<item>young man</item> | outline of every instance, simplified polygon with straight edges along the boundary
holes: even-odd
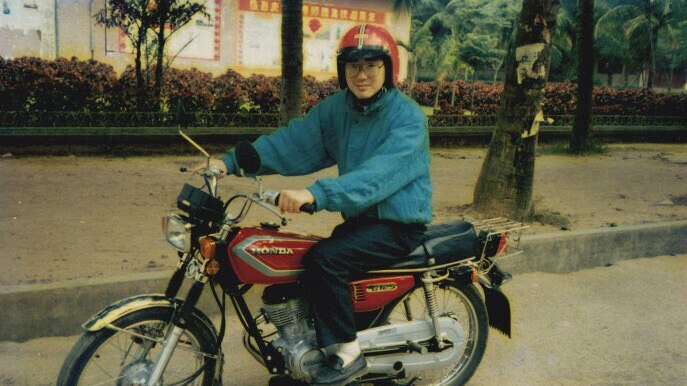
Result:
[[[416,103],[395,88],[399,67],[398,48],[393,37],[382,27],[364,24],[352,28],[343,36],[337,54],[338,79],[342,90],[318,104],[302,119],[295,119],[271,135],[258,138],[253,144],[262,159],[260,174],[305,175],[336,164],[339,172],[338,178],[324,178],[303,189],[281,191],[279,205],[281,212],[298,213],[303,204],[314,204],[318,210],[339,211],[346,220],[334,229],[330,237],[322,240],[310,249],[304,260],[305,268],[302,280],[313,306],[318,343],[327,355],[326,363],[313,376],[312,383],[316,385],[343,385],[364,374],[367,365],[357,341],[351,296],[348,285],[349,278],[357,273],[392,265],[419,245],[432,214],[429,147],[426,118]],[[234,175],[239,171],[231,149],[222,159],[211,162]]]

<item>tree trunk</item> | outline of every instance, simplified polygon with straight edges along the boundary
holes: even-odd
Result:
[[[437,80],[436,83],[436,90],[434,104],[434,111],[438,111],[439,107],[439,97],[443,81],[439,80]]]
[[[282,68],[280,102],[280,121],[281,125],[286,125],[291,118],[302,116],[303,89],[303,55],[302,51],[303,39],[303,16],[302,14],[303,0],[282,1],[282,24],[281,33],[282,55]]]
[[[551,54],[551,38],[555,31],[559,0],[524,0],[514,40],[510,44],[505,70],[506,76],[497,125],[492,137],[487,154],[476,185],[473,201],[475,210],[488,215],[506,216],[523,220],[531,217],[533,210],[532,200],[535,150],[539,123],[542,119],[543,92],[548,76]]]
[[[416,82],[417,70],[417,58],[413,52],[411,55],[411,57],[412,55],[411,64],[409,68],[409,85],[408,94],[412,99],[413,95],[413,90]]]
[[[143,111],[145,108],[146,94],[143,74],[141,57],[143,49],[143,39],[140,35],[136,41],[135,54],[135,65],[136,87],[136,106],[138,111]]]
[[[164,53],[166,42],[166,33],[165,28],[167,24],[168,17],[170,10],[170,0],[158,0],[156,14],[157,12],[157,29],[156,33],[157,37],[157,47],[155,72],[154,89],[154,105],[161,109],[161,93],[164,71]]]
[[[653,87],[653,82],[654,74],[656,70],[656,62],[655,58],[657,46],[658,31],[655,27],[651,29],[650,46],[650,65],[648,66],[648,70],[646,86],[647,88],[652,89]]]
[[[594,0],[578,0],[579,7],[577,27],[577,32],[579,44],[578,58],[579,58],[577,78],[577,104],[570,142],[570,152],[576,154],[584,153],[591,149],[592,135],[592,125],[591,120],[592,114],[594,58],[593,59],[594,45]]]

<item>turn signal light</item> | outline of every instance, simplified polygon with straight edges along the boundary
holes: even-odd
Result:
[[[215,258],[217,244],[216,239],[210,236],[203,236],[199,239],[200,253],[203,258],[207,260],[211,260]]]
[[[205,268],[205,274],[208,276],[212,276],[216,275],[219,271],[220,270],[220,266],[217,260],[211,260],[206,263]]]

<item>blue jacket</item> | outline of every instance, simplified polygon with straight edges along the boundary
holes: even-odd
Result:
[[[281,128],[270,135],[260,137],[253,143],[261,158],[262,166],[258,174],[279,174],[288,176],[309,174],[336,164],[339,172],[338,178],[323,178],[308,187],[315,198],[318,210],[339,211],[346,217],[356,216],[376,205],[377,217],[404,223],[430,223],[432,218],[432,189],[430,177],[430,162],[427,120],[424,114],[413,100],[394,88],[384,94],[363,112],[353,110],[353,96],[346,91],[341,91],[325,99],[309,111],[304,118],[292,119],[286,127]],[[239,170],[232,149],[223,158],[229,174],[237,174]]]

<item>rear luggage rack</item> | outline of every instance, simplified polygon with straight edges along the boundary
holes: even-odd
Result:
[[[476,262],[480,274],[489,272],[498,261],[523,253],[523,250],[519,248],[522,232],[529,227],[529,225],[502,217],[488,219],[471,221],[479,237],[483,238],[483,246],[479,258]],[[489,258],[488,253],[491,246],[492,249],[497,241],[500,244],[505,243],[503,249],[495,255]],[[505,236],[505,240],[500,239]]]

